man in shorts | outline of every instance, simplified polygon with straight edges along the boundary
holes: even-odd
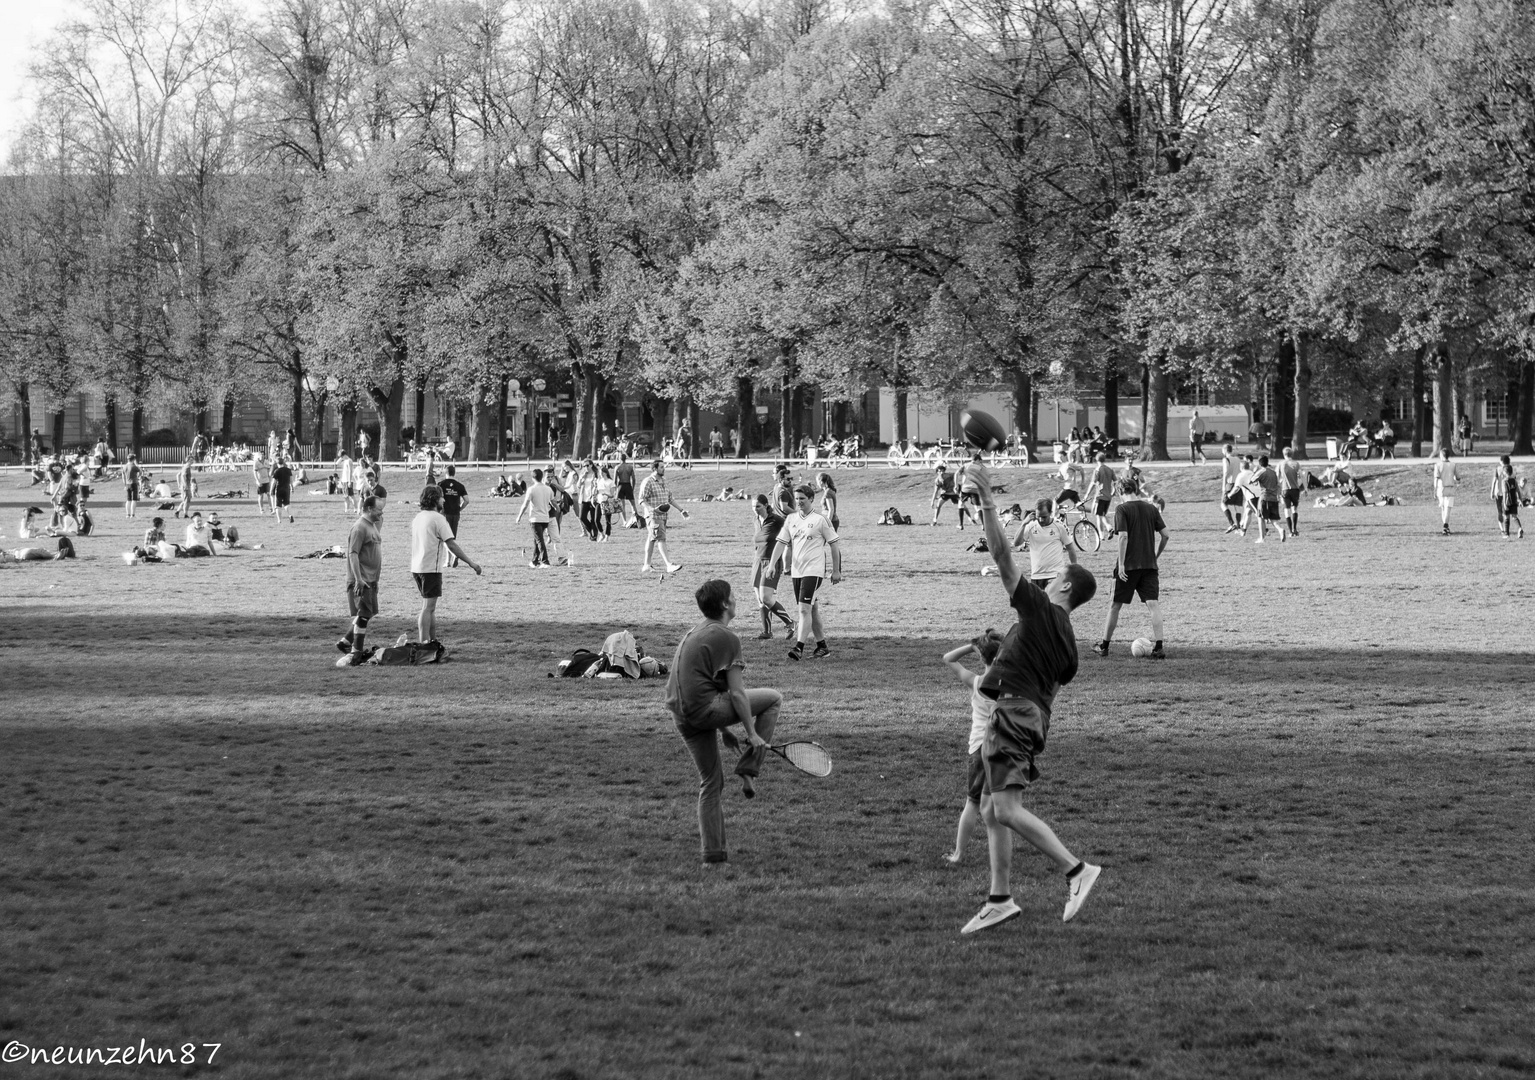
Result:
[[[1057,511],[1079,505],[1082,501],[1081,492],[1085,484],[1086,472],[1076,463],[1068,460],[1061,463],[1058,474],[1062,487],[1055,497],[1055,504]]]
[[[1190,463],[1194,464],[1196,457],[1201,464],[1207,460],[1203,449],[1206,431],[1206,423],[1196,408],[1192,413],[1189,425],[1190,457]]]
[[[280,522],[285,512],[290,524],[294,523],[294,517],[291,511],[292,484],[294,479],[294,474],[287,458],[280,452],[270,473],[271,493],[274,515]]]
[[[352,513],[355,502],[360,512],[360,501],[357,497],[356,471],[358,466],[343,448],[336,462],[338,481],[343,498],[343,513]]]
[[[744,665],[740,638],[728,627],[736,612],[730,583],[717,579],[704,582],[694,595],[704,619],[686,633],[676,649],[664,697],[699,773],[698,818],[703,862],[720,863],[727,861],[721,794],[725,785],[717,731],[728,748],[739,748],[739,741],[728,729],[739,722],[750,745],[737,762],[734,772],[742,778],[743,794],[750,799],[755,793],[753,778],[758,775],[777,722],[782,696],[775,689],[746,689],[742,676]]]
[[[759,523],[754,539],[753,587],[758,601],[763,630],[757,636],[758,641],[772,639],[772,621],[776,616],[789,628],[788,636],[793,637],[795,632],[794,622],[782,604],[776,600],[776,591],[781,577],[782,565],[772,557],[785,519],[772,507],[766,494],[757,494],[753,509]]]
[[[481,566],[468,556],[458,544],[442,512],[442,491],[433,484],[423,488],[419,503],[420,510],[411,524],[411,572],[423,602],[418,617],[418,640],[422,645],[437,644],[435,617],[435,607],[442,594],[442,577],[450,555],[469,565],[478,577],[482,572]]]
[[[178,478],[180,486],[178,505],[173,514],[175,518],[190,517],[194,483],[193,476],[193,458],[189,456],[184,462],[178,474]]]
[[[1449,518],[1455,503],[1455,491],[1459,481],[1457,467],[1451,459],[1449,451],[1441,447],[1438,452],[1433,471],[1435,490],[1440,509],[1443,535],[1450,535]]]
[[[1089,488],[1084,497],[1093,504],[1093,510],[1100,533],[1106,538],[1113,537],[1108,516],[1111,503],[1115,490],[1116,478],[1112,468],[1108,465],[1106,453],[1100,452],[1095,456],[1096,463]]]
[[[773,562],[780,565],[786,560],[790,562],[794,593],[799,612],[795,644],[788,655],[791,660],[798,661],[803,657],[805,644],[813,639],[816,643],[812,657],[826,657],[829,653],[820,614],[818,593],[825,573],[828,548],[831,560],[830,581],[835,584],[841,581],[841,554],[839,538],[828,520],[812,510],[814,490],[805,484],[795,490],[796,512],[785,518],[772,557]]]
[[[1294,457],[1293,447],[1285,446],[1282,452],[1283,456],[1279,469],[1282,509],[1284,516],[1281,528],[1288,531],[1290,536],[1298,537],[1298,509],[1302,492],[1305,485],[1305,475],[1299,463]]]
[[[1049,499],[1037,500],[1035,517],[1024,524],[1013,544],[1014,549],[1027,547],[1030,557],[1030,580],[1036,587],[1043,589],[1068,566],[1077,563],[1064,523],[1054,519],[1054,502]]]
[[[620,454],[619,463],[615,468],[613,476],[616,487],[616,496],[625,527],[632,528],[643,527],[645,523],[639,514],[635,491],[635,470],[627,454]]]
[[[953,479],[949,474],[945,465],[940,464],[935,467],[934,485],[932,496],[932,519],[929,526],[936,526],[943,506],[949,503],[956,505],[960,518],[959,528],[963,529],[963,509],[961,505],[959,492],[955,488]]]
[[[957,478],[960,496],[958,516],[959,520],[958,527],[962,532],[967,515],[979,525],[980,520],[979,509],[980,505],[978,471],[983,456],[978,452],[974,452],[970,461],[961,466]]]
[[[365,648],[365,637],[369,622],[379,611],[378,590],[381,568],[381,528],[385,507],[383,500],[375,496],[368,496],[362,500],[361,510],[350,531],[347,544],[347,564],[346,591],[351,624],[346,634],[336,644],[343,654],[336,667],[358,666],[368,659],[370,651]]]
[[[1039,776],[1034,760],[1044,749],[1056,692],[1076,676],[1078,659],[1070,612],[1093,597],[1097,581],[1085,567],[1071,564],[1042,590],[1026,579],[1013,560],[985,471],[978,465],[982,478],[982,524],[1001,582],[1018,617],[977,686],[977,691],[995,702],[982,744],[985,767],[982,814],[987,825],[990,862],[990,887],[986,903],[960,932],[968,935],[1000,925],[1022,913],[1011,895],[1012,831],[1050,858],[1067,876],[1068,896],[1062,919],[1069,922],[1080,911],[1102,869],[1079,860],[1058,838],[1049,825],[1023,807],[1024,790]]]
[[[1139,488],[1134,491],[1124,491],[1124,498],[1116,512],[1116,531],[1120,538],[1113,597],[1102,640],[1092,648],[1101,657],[1107,656],[1122,606],[1138,595],[1150,611],[1154,644],[1152,659],[1165,659],[1163,640],[1163,619],[1159,604],[1158,559],[1169,538],[1161,513],[1154,503],[1145,501]]]
[[[652,553],[658,550],[665,564],[665,572],[674,574],[682,568],[680,563],[672,563],[665,548],[668,512],[675,507],[664,481],[665,463],[660,458],[653,460],[651,472],[640,485],[638,498],[648,520],[646,541],[641,572],[650,572],[654,569],[652,562]],[[681,510],[682,517],[686,519],[690,516],[687,511]]]
[[[460,535],[460,515],[469,498],[469,493],[462,483],[456,480],[454,464],[447,464],[446,475],[437,485],[443,493],[443,504],[442,511],[456,540]],[[448,564],[450,568],[457,566],[457,560],[450,558]]]
[[[1258,494],[1258,513],[1259,535],[1255,543],[1264,543],[1266,524],[1272,522],[1275,530],[1280,534],[1282,543],[1288,538],[1280,523],[1280,481],[1276,471],[1270,467],[1268,456],[1259,456],[1252,483]]]
[[[1221,481],[1218,501],[1228,523],[1226,535],[1236,531],[1240,528],[1238,513],[1245,500],[1243,493],[1235,489],[1235,483],[1241,468],[1241,462],[1234,454],[1234,446],[1230,441],[1223,445],[1221,464]]]
[[[142,471],[135,453],[129,452],[123,472],[123,479],[125,491],[125,516],[129,519],[133,519],[136,515],[136,504],[140,497],[140,492],[142,477]]]

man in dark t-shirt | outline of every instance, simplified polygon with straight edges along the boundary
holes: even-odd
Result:
[[[775,599],[783,565],[772,558],[785,519],[773,509],[766,494],[758,494],[753,509],[759,523],[754,539],[753,586],[756,592],[763,629],[757,636],[758,641],[772,639],[772,619],[778,617],[789,629],[789,637],[794,636],[795,624],[782,604]]]
[[[739,740],[727,729],[740,722],[751,746],[742,754],[734,770],[742,778],[744,795],[749,798],[755,794],[752,778],[758,774],[777,721],[782,696],[775,689],[746,689],[741,675],[744,668],[740,638],[727,626],[736,613],[730,583],[717,579],[704,582],[694,596],[705,619],[690,630],[679,643],[668,679],[665,699],[700,775],[698,814],[703,862],[714,863],[727,861],[721,794],[725,785],[717,731],[729,747],[739,747]]]
[[[280,521],[284,513],[287,513],[289,523],[294,523],[294,518],[291,512],[291,498],[294,473],[286,458],[280,452],[270,475],[271,489],[275,517]]]
[[[625,519],[625,527],[642,527],[644,522],[638,510],[635,494],[635,469],[626,454],[620,454],[619,464],[614,468],[613,477],[616,487],[616,496],[621,514]]]
[[[1159,605],[1159,582],[1158,559],[1168,540],[1168,534],[1160,511],[1155,504],[1145,501],[1142,489],[1138,484],[1124,488],[1124,499],[1116,511],[1115,528],[1119,538],[1119,550],[1111,608],[1107,616],[1102,640],[1093,647],[1098,656],[1106,656],[1116,627],[1121,607],[1138,595],[1151,613],[1154,646],[1150,657],[1165,660],[1163,648],[1163,619]]]
[[[1043,751],[1058,687],[1072,681],[1077,671],[1077,650],[1070,612],[1093,597],[1097,583],[1091,572],[1079,564],[1070,564],[1043,589],[1036,587],[1015,563],[997,510],[990,480],[982,464],[972,463],[979,482],[981,520],[987,544],[1017,619],[977,686],[979,692],[995,701],[981,751],[985,762],[983,816],[988,826],[991,880],[987,902],[961,931],[967,935],[999,925],[1022,913],[1010,894],[1011,839],[1003,831],[1009,828],[1054,861],[1067,875],[1068,899],[1062,919],[1070,921],[1082,907],[1101,870],[1078,859],[1058,838],[1049,825],[1022,807],[1024,790],[1039,775],[1033,759]]]
[[[449,463],[446,467],[446,476],[436,483],[443,496],[442,515],[447,519],[455,538],[461,538],[460,525],[459,526],[461,512],[469,497],[467,490],[455,477],[455,466]],[[458,565],[458,558],[449,556],[449,568]]]

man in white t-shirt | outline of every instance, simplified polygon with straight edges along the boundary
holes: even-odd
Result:
[[[356,490],[355,464],[347,452],[343,449],[336,461],[339,485],[344,498],[343,513],[350,515],[354,509],[354,501],[360,513],[360,501],[355,500]]]
[[[210,556],[217,554],[211,527],[206,524],[200,512],[194,511],[186,529],[186,543],[182,554],[189,557]]]
[[[804,645],[813,638],[816,644],[812,657],[824,657],[829,653],[820,617],[818,591],[825,573],[828,548],[831,556],[831,582],[835,584],[841,581],[841,557],[839,537],[827,519],[811,509],[815,495],[813,488],[803,485],[795,489],[796,511],[786,517],[775,546],[770,565],[780,564],[787,556],[790,562],[794,593],[799,609],[796,642],[789,654],[789,659],[797,661],[803,657]]]
[[[1455,490],[1458,485],[1458,470],[1447,449],[1440,448],[1433,470],[1435,489],[1441,512],[1442,530],[1446,536],[1450,533],[1449,521],[1450,513],[1454,505]]]
[[[1241,470],[1241,461],[1235,456],[1233,443],[1227,442],[1223,447],[1221,463],[1222,470],[1219,503],[1228,523],[1227,534],[1237,531],[1240,527],[1237,514],[1245,502],[1245,494],[1235,488],[1235,482]]]
[[[442,512],[442,491],[433,484],[423,488],[419,504],[420,510],[411,524],[411,571],[423,603],[418,619],[418,641],[422,644],[437,644],[435,620],[435,604],[442,594],[442,578],[450,554],[473,569],[478,577],[483,569],[466,554],[456,541],[450,525]]]
[[[548,527],[552,520],[553,490],[543,482],[543,469],[533,469],[532,474],[534,482],[527,490],[514,523],[520,523],[524,515],[529,513],[534,537],[533,558],[529,565],[533,569],[551,566],[548,545]]]
[[[1035,517],[1024,525],[1013,544],[1014,549],[1026,547],[1030,556],[1030,580],[1041,590],[1070,564],[1077,562],[1070,544],[1068,531],[1064,523],[1054,519],[1055,506],[1052,499],[1037,500]]]

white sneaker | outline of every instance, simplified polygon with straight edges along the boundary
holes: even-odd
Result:
[[[669,574],[675,574],[682,569],[682,564],[672,564],[667,566],[666,572]]]
[[[1010,896],[1006,901],[999,903],[987,902],[977,914],[962,928],[961,935],[969,935],[999,925],[1019,916],[1022,910]]]
[[[1078,912],[1085,902],[1101,872],[1101,867],[1084,863],[1082,871],[1075,876],[1069,879],[1069,888],[1068,901],[1063,914],[1063,922],[1071,920]]]
[[[653,567],[648,564],[645,564],[640,568],[641,572],[653,572]]]

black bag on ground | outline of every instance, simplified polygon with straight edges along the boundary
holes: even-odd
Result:
[[[579,648],[567,659],[560,661],[552,675],[555,677],[572,678],[580,677],[593,665],[599,660],[600,654],[584,648]]]
[[[368,662],[380,666],[413,666],[440,662],[445,658],[446,650],[440,643],[433,642],[427,643],[408,642],[379,649]]]

